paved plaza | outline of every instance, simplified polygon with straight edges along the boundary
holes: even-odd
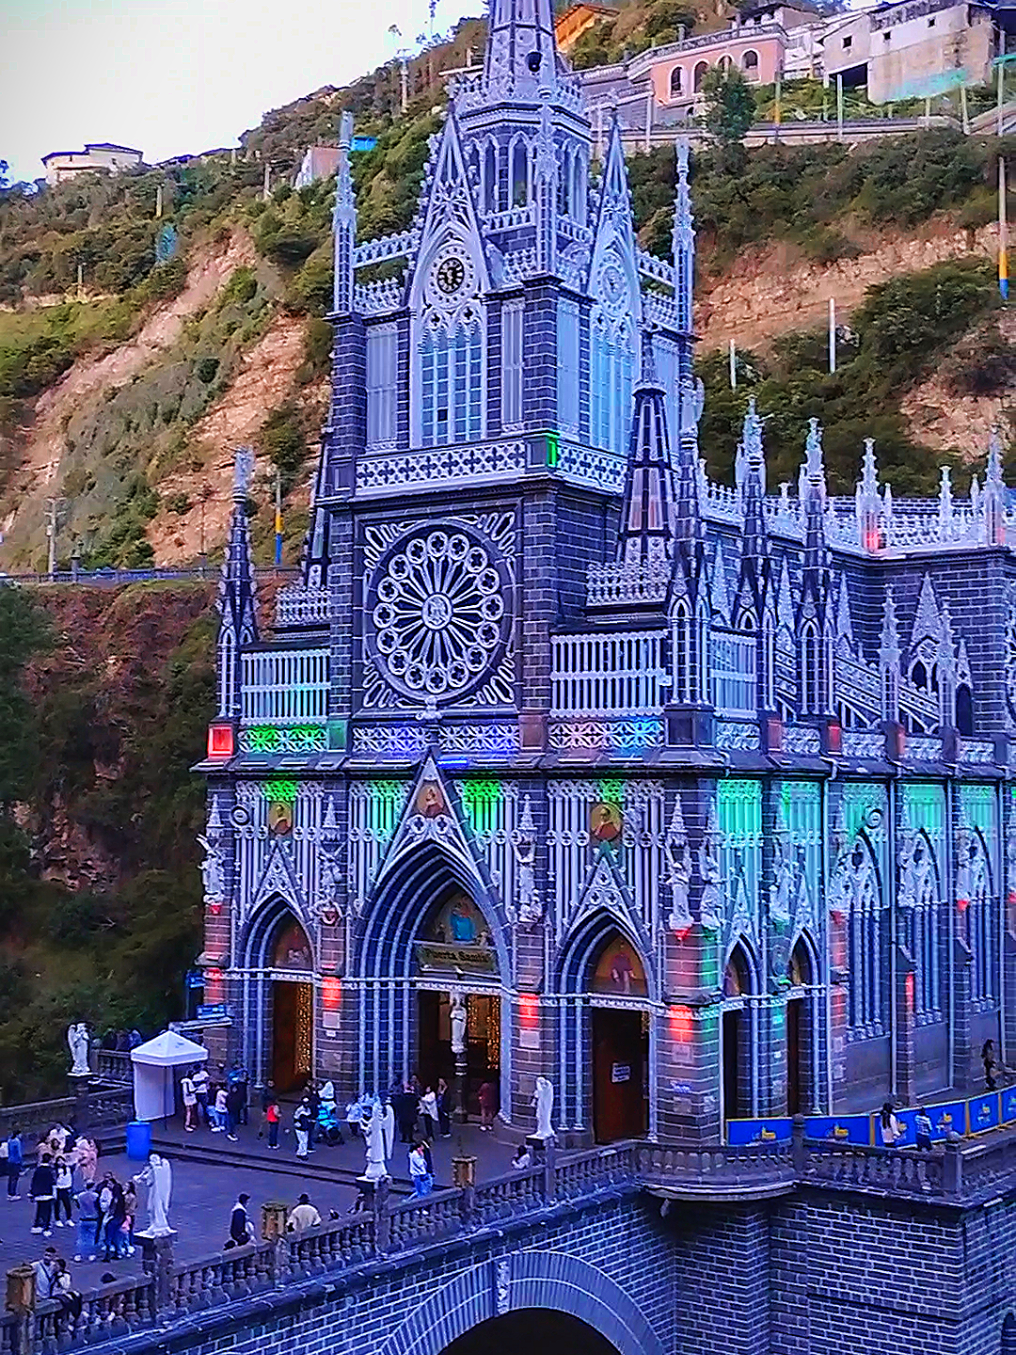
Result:
[[[175,1246],[177,1257],[186,1261],[220,1251],[227,1238],[230,1210],[240,1191],[250,1193],[249,1214],[259,1230],[261,1205],[268,1200],[294,1205],[300,1193],[306,1191],[325,1221],[332,1209],[343,1215],[351,1211],[358,1194],[355,1179],[365,1165],[363,1141],[358,1138],[333,1148],[319,1147],[305,1160],[296,1158],[294,1134],[284,1131],[277,1151],[270,1151],[254,1125],[239,1127],[237,1144],[204,1128],[188,1135],[177,1122],[155,1127],[154,1146],[173,1162],[173,1190],[170,1219],[178,1234]],[[0,1265],[3,1269],[39,1258],[46,1246],[53,1244],[70,1265],[75,1288],[86,1290],[98,1284],[102,1275],[111,1271],[119,1278],[141,1273],[140,1246],[133,1257],[114,1262],[75,1263],[77,1227],[53,1227],[51,1239],[30,1233],[35,1209],[27,1194],[33,1162],[29,1162],[20,1184],[21,1199],[10,1203],[0,1189]],[[487,1179],[509,1171],[513,1146],[470,1125],[434,1145],[435,1187],[451,1185],[451,1157],[461,1149],[478,1158],[478,1179]],[[142,1171],[145,1163],[130,1161],[122,1152],[99,1157],[99,1174],[111,1169],[121,1182]],[[406,1146],[397,1143],[391,1167],[393,1193],[404,1195],[410,1193]],[[147,1225],[144,1189],[140,1188],[138,1229]]]

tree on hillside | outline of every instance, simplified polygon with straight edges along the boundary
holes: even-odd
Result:
[[[705,125],[719,143],[728,168],[740,168],[745,163],[743,141],[755,118],[754,97],[741,72],[734,67],[711,66],[704,78],[702,88],[705,98]]]
[[[9,817],[14,804],[28,793],[35,765],[37,744],[33,708],[22,684],[25,666],[33,655],[46,647],[49,639],[49,628],[45,616],[24,590],[13,586],[0,587],[0,819]]]

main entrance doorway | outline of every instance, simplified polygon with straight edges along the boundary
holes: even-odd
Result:
[[[810,1036],[807,1019],[808,1011],[805,996],[797,996],[788,1000],[786,1014],[787,1054],[787,1113],[792,1116],[801,1113],[807,1113],[809,1096],[808,1067]],[[788,969],[790,988],[800,994],[811,981],[810,959],[803,942],[799,940],[792,952]]]
[[[479,1089],[486,1081],[500,1089],[501,1002],[498,994],[465,994],[467,1012],[466,1033],[466,1072],[465,1097],[467,1115],[479,1118]],[[450,1088],[455,1089],[455,1059],[451,1049],[450,993],[420,990],[418,994],[418,1066],[416,1071],[422,1085],[436,1088],[439,1079],[444,1078]]]
[[[723,1010],[721,1036],[723,1102],[724,1120],[748,1117],[751,1113],[749,1018],[742,1001],[751,992],[751,974],[746,957],[741,947],[737,946],[731,954],[725,969],[723,981],[723,996],[729,1001],[741,1000],[737,1006],[732,1005]]]

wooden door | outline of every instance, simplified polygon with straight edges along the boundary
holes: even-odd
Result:
[[[742,1118],[743,1114],[740,1098],[740,1037],[741,1015],[737,1009],[723,1012],[722,1025],[722,1047],[723,1067],[724,1119]]]
[[[646,1132],[647,1110],[645,1093],[646,1045],[641,1012],[594,1008],[592,1012],[594,1133],[597,1142],[605,1143],[624,1138],[640,1137]]]
[[[310,984],[275,980],[272,986],[272,1075],[276,1090],[280,1093],[296,1090],[303,1086],[310,1077],[312,1062],[313,1020],[313,990]]]
[[[443,995],[437,992],[419,990],[418,995],[418,1057],[415,1070],[423,1087],[429,1085],[436,1088],[438,1078],[443,1075],[451,1083],[447,1069],[451,1062],[450,1049],[442,1050],[439,1038],[440,1007]]]
[[[802,1043],[801,1039],[804,1002],[799,998],[787,1003],[787,1113],[792,1116],[803,1112],[803,1084],[801,1063]]]

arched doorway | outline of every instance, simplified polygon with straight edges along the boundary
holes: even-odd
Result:
[[[277,1092],[284,1093],[301,1088],[310,1077],[313,1060],[313,957],[310,943],[302,926],[292,913],[286,913],[277,924],[269,940],[266,958],[270,969],[276,974],[271,983],[271,1074]]]
[[[395,1087],[415,1074],[426,1084],[443,1077],[453,1086],[454,1060],[451,1049],[450,996],[457,988],[467,1006],[467,1102],[475,1111],[478,1088],[488,1078],[501,1093],[501,1080],[507,1076],[500,976],[509,972],[507,952],[482,882],[471,867],[448,847],[425,841],[397,856],[378,883],[367,915],[354,971],[362,985],[358,1063],[351,1079],[357,1087],[381,1091]]]
[[[440,1078],[459,1093],[467,1116],[477,1118],[480,1113],[480,1090],[486,1082],[499,1090],[501,1067],[501,994],[489,989],[497,968],[493,941],[482,913],[468,893],[458,889],[432,909],[421,930],[415,949],[420,984],[417,995],[418,1054],[416,1072],[422,1085],[436,1088]],[[452,1000],[457,992],[466,1007],[465,1040],[465,1075],[462,1089],[456,1088],[456,1061],[452,1046]],[[447,983],[446,989],[429,985]]]
[[[648,995],[645,969],[639,956],[630,942],[618,932],[605,942],[593,967],[590,982],[592,1011],[593,1115],[594,1134],[597,1142],[606,1143],[625,1138],[640,1137],[646,1133],[648,1114],[648,1052],[649,1030],[648,1013],[637,1008],[617,1004]]]
[[[723,980],[723,994],[724,1002],[721,1033],[723,1108],[724,1120],[747,1118],[752,1114],[751,1062],[752,1046],[751,1012],[745,1001],[753,991],[752,970],[743,947],[739,944],[733,948],[726,965]]]
[[[812,1034],[809,1016],[809,1000],[807,992],[813,982],[813,968],[811,958],[803,937],[799,937],[792,951],[788,968],[789,989],[786,1016],[787,1070],[787,1113],[792,1116],[808,1111],[811,1092],[809,1072],[811,1056]]]
[[[546,1308],[524,1308],[480,1323],[457,1338],[444,1348],[444,1355],[514,1355],[522,1349],[553,1349],[556,1355],[617,1355],[616,1347],[592,1327],[572,1315]]]

